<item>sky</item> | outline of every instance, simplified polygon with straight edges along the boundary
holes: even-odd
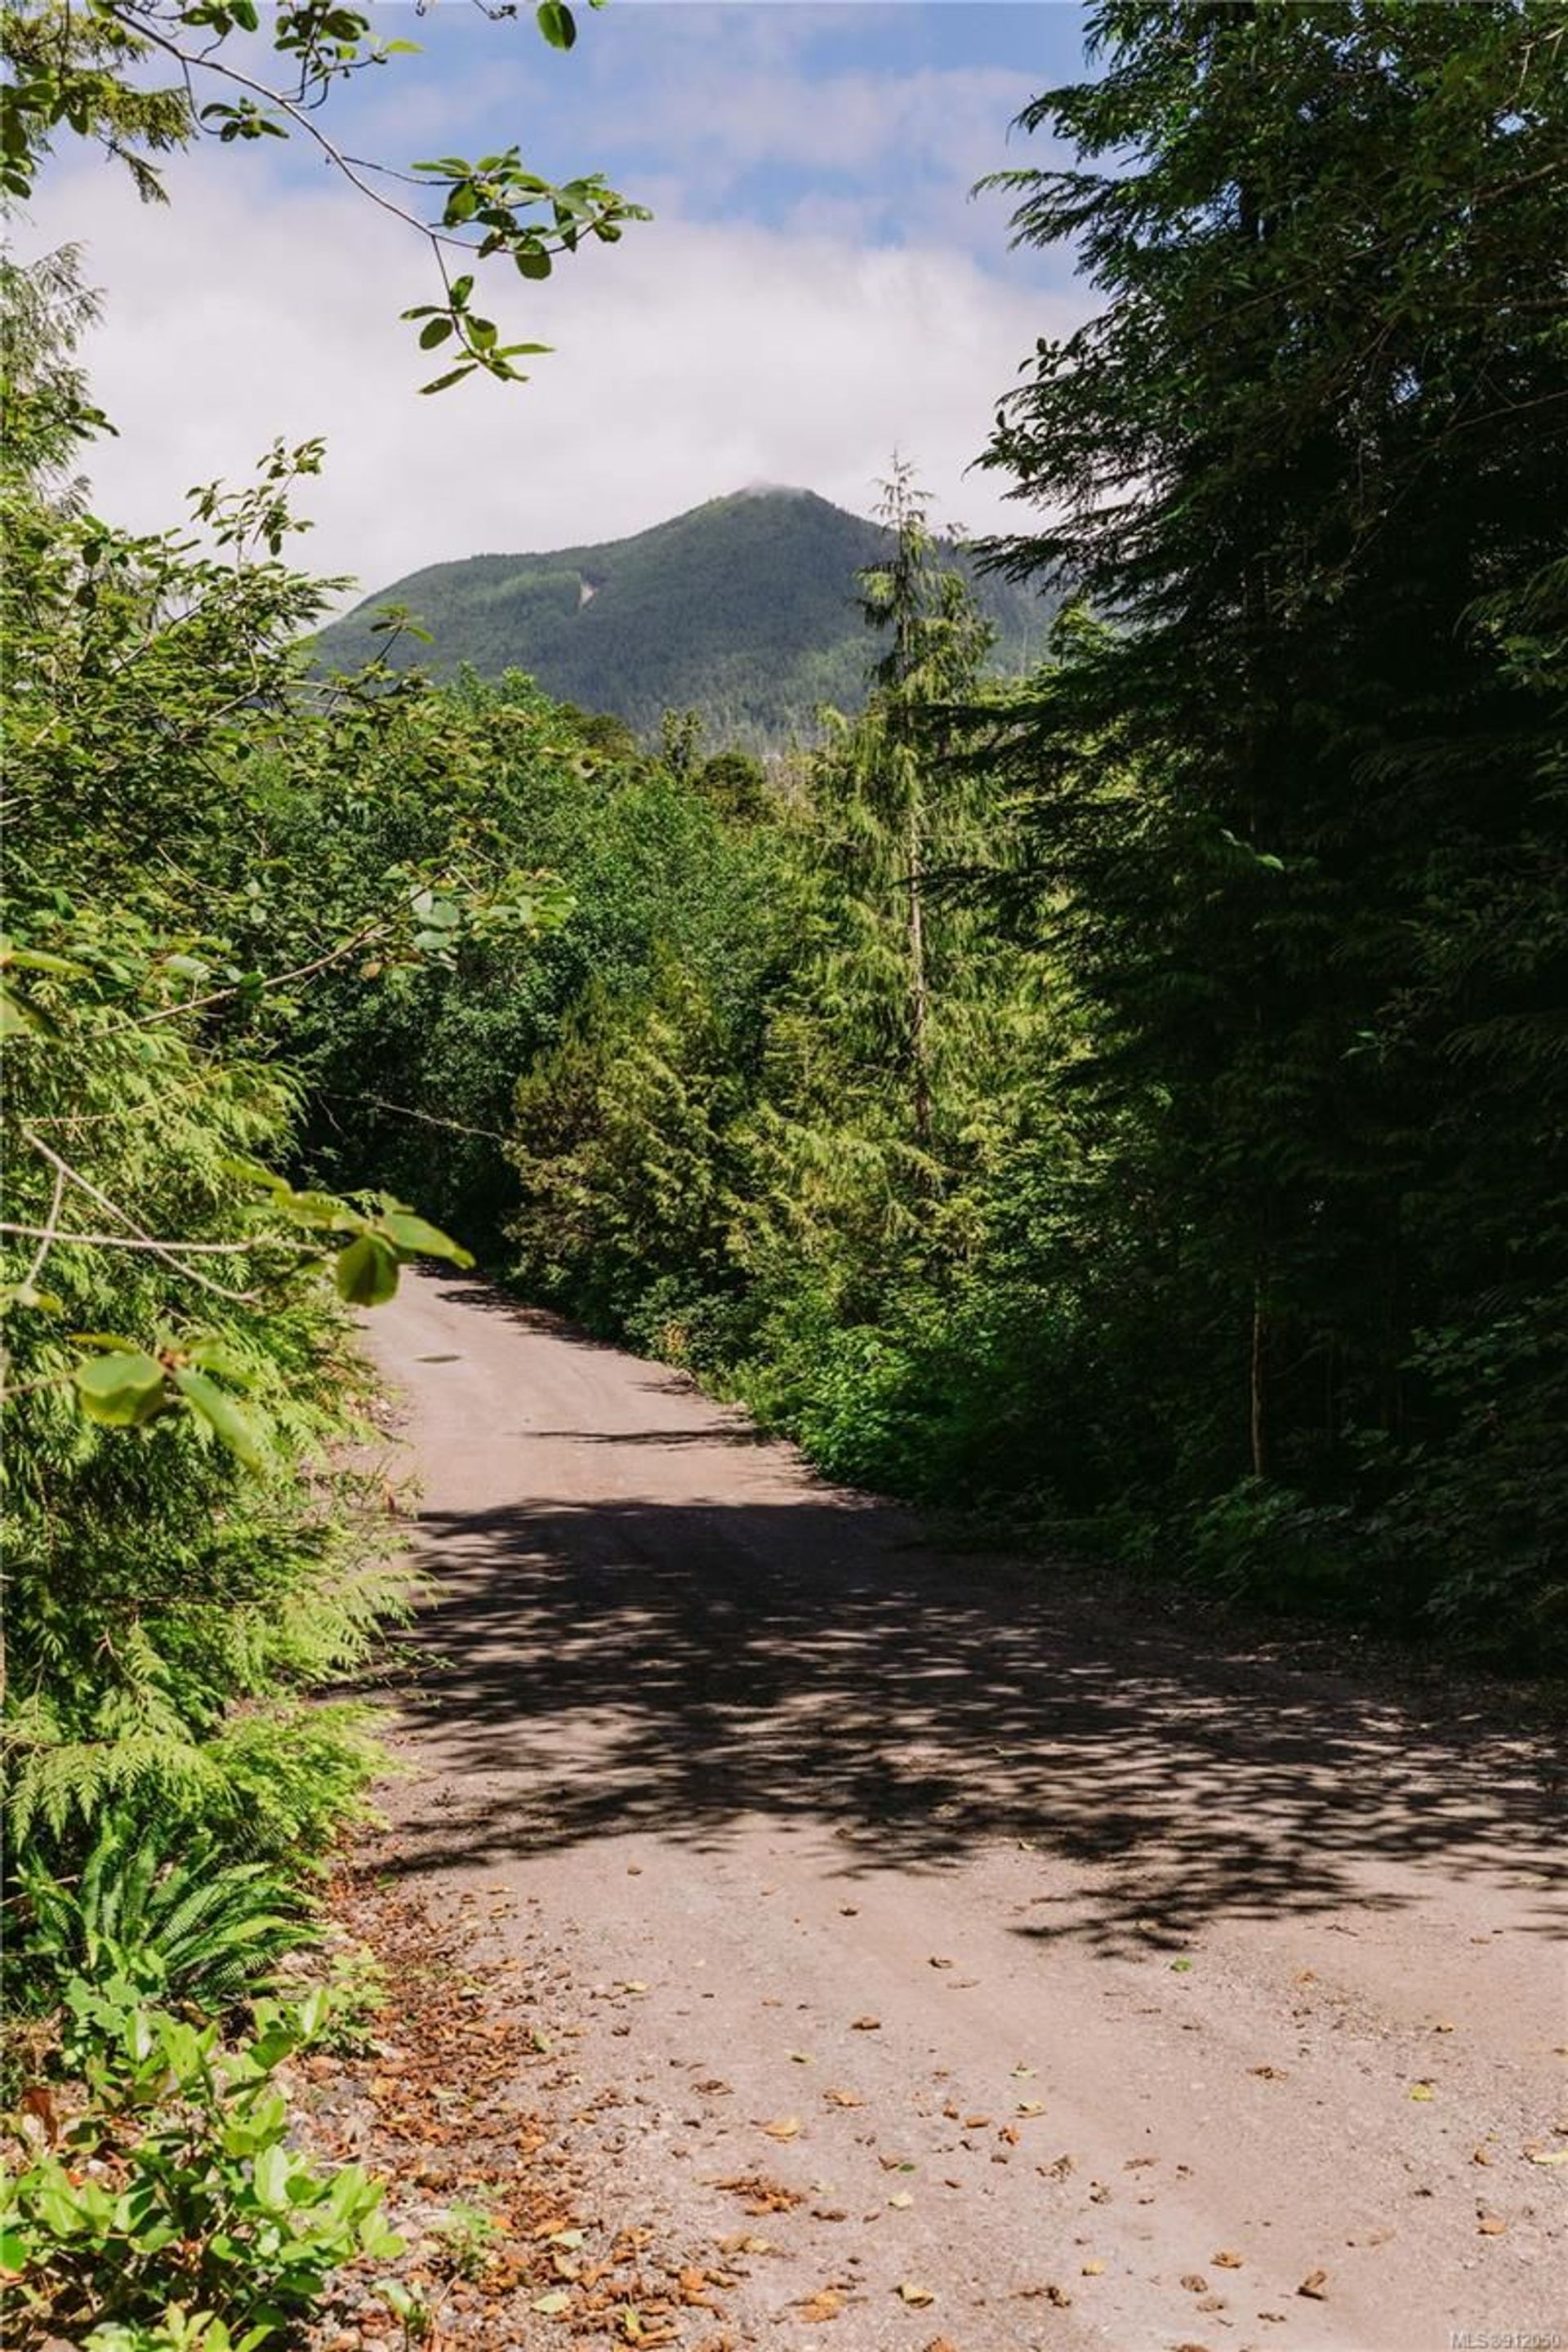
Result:
[[[1027,521],[997,477],[973,471],[994,408],[1039,337],[1068,331],[1089,308],[1068,253],[1010,249],[1006,197],[970,193],[983,173],[1052,160],[1048,140],[1009,131],[1033,92],[1082,75],[1082,10],[1055,0],[620,0],[580,11],[577,47],[554,53],[527,21],[493,22],[464,0],[436,0],[426,9],[377,3],[386,35],[421,45],[334,95],[321,125],[346,152],[392,163],[519,147],[526,167],[555,179],[595,169],[655,214],[613,247],[593,246],[535,288],[497,262],[490,304],[504,338],[551,343],[524,387],[476,379],[432,399],[416,391],[431,372],[396,313],[435,293],[427,249],[349,189],[306,142],[207,145],[168,161],[166,208],[139,204],[121,168],[63,141],[15,241],[23,255],[75,240],[105,311],[84,352],[96,398],[120,430],[89,461],[98,508],[140,530],[177,524],[192,484],[242,479],[272,440],[326,436],[327,469],[300,500],[314,527],[298,559],[374,591],[427,563],[482,552],[531,551],[617,537],[758,481],[804,487],[863,513],[895,449],[915,464],[941,520],[975,532]]]

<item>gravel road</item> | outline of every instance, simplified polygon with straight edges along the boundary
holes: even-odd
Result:
[[[505,1886],[515,1956],[574,2021],[561,2127],[611,2223],[650,2225],[699,2259],[725,2240],[742,2283],[726,2303],[727,2342],[793,2352],[1450,2352],[1450,2347],[1568,2345],[1568,2018],[1561,1831],[1539,1750],[1470,1719],[1462,1690],[1420,1719],[1356,1683],[1297,1670],[1240,1637],[1200,1639],[1052,1570],[931,1549],[910,1515],[816,1482],[794,1454],[666,1370],[584,1340],[470,1280],[414,1276],[369,1325],[373,1352],[404,1399],[404,1433],[422,1489],[417,1549],[433,1584],[400,1740],[414,1774],[395,1790],[389,1863],[441,1901]],[[758,2218],[731,2183],[752,2178],[797,2197]]]

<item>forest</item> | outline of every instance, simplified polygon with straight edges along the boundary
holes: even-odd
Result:
[[[273,2074],[336,2015],[332,1985],[276,1971],[313,1938],[322,1860],[366,1807],[378,1757],[374,1710],[348,1691],[409,1596],[365,1449],[374,1393],[353,1329],[416,1261],[468,1266],[736,1400],[832,1479],[950,1511],[1067,1566],[1098,1558],[1248,1613],[1382,1633],[1471,1672],[1560,1675],[1568,1663],[1568,857],[1567,47],[1555,12],[1504,5],[1227,8],[1102,0],[1093,77],[1035,98],[1003,181],[1026,245],[1076,239],[1098,306],[1088,325],[1031,354],[981,457],[1016,499],[1016,530],[978,551],[994,573],[1065,596],[1045,663],[1023,679],[987,673],[988,629],[910,469],[889,460],[887,562],[860,576],[868,697],[811,751],[765,763],[671,711],[658,744],[516,674],[431,682],[398,659],[322,683],[310,652],[335,591],[295,566],[295,500],[322,449],[275,446],[248,488],[211,487],[163,534],[132,534],[94,513],[89,262],[69,251],[5,269],[5,1025],[6,2105],[42,2067],[79,2084],[73,2156],[38,2145],[0,2206],[0,2274],[22,2330],[116,2352],[238,2352],[298,2333],[335,2266],[391,2247],[372,2180],[289,2146]],[[14,197],[59,126],[144,157],[185,137],[180,100],[134,71],[140,6],[100,8],[73,58],[16,13],[5,158]],[[620,229],[615,200],[582,183],[542,238]],[[481,373],[509,364],[464,298],[437,312]],[[487,198],[518,265],[541,251],[515,181]],[[303,8],[321,42],[368,40],[364,19]],[[244,8],[177,10],[221,35]]]

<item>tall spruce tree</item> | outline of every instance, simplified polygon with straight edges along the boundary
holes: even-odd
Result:
[[[1563,700],[1561,559],[1568,514],[1568,16],[1558,6],[1108,2],[1091,19],[1102,77],[1038,97],[1020,120],[1071,143],[1072,164],[1006,173],[1021,241],[1075,240],[1105,305],[1078,333],[1039,345],[1025,383],[1003,405],[987,460],[1052,518],[994,551],[1016,575],[1065,572],[1115,626],[1080,631],[1016,728],[1007,757],[1034,816],[1033,923],[1069,951],[1104,1024],[1089,1084],[1124,1120],[1109,1194],[1142,1242],[1145,1295],[1159,1299],[1164,1458],[1143,1466],[1199,1502],[1242,1480],[1275,1482],[1339,1511],[1378,1507],[1383,1574],[1483,1622],[1504,1582],[1523,1580],[1532,1611],[1563,1609],[1563,1488],[1546,1458],[1551,1400],[1562,1401],[1568,1236],[1562,1123],[1564,850],[1561,769],[1550,765]]]

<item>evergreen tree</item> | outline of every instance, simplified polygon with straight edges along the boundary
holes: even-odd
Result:
[[[1118,628],[1081,633],[1016,730],[1009,771],[1034,804],[1035,924],[1069,953],[1103,1023],[1096,1099],[1137,1115],[1121,1142],[1117,1197],[1145,1223],[1145,1268],[1171,1329],[1163,1476],[1210,1500],[1239,1475],[1277,1480],[1320,1502],[1380,1504],[1398,1523],[1416,1486],[1501,1384],[1538,1430],[1551,1329],[1527,1303],[1561,1296],[1567,1238],[1562,1132],[1542,1084],[1542,1046],[1562,1000],[1562,797],[1541,761],[1563,689],[1542,590],[1568,516],[1568,351],[1562,330],[1568,232],[1568,56],[1560,11],[1505,5],[1172,5],[1110,0],[1092,18],[1103,77],[1037,98],[1021,120],[1072,143],[1074,164],[1007,173],[1023,241],[1076,239],[1106,305],[1072,337],[1041,344],[1027,382],[1003,405],[988,459],[1052,519],[994,551],[1017,576],[1066,572]],[[1511,1514],[1540,1586],[1561,1578],[1559,1497],[1547,1478]],[[1475,1584],[1478,1559],[1402,1552],[1418,1583]],[[1454,1385],[1431,1371],[1458,1345],[1482,1357]],[[1519,635],[1497,615],[1535,613]]]

